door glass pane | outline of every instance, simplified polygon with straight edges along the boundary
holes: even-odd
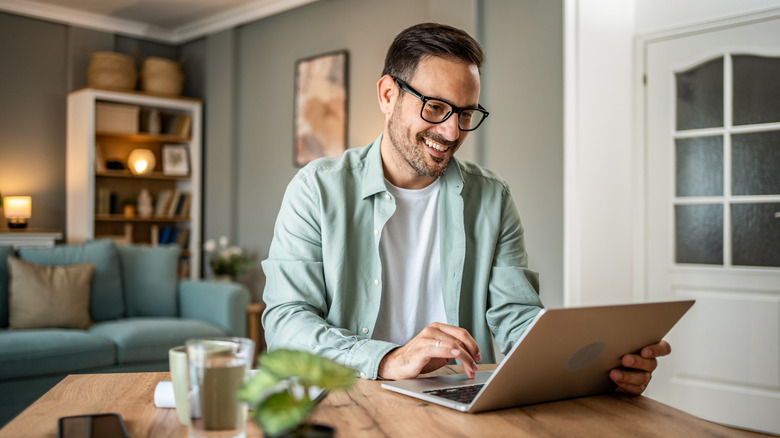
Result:
[[[715,264],[723,265],[723,204],[706,204],[704,205],[675,205],[675,259],[676,263]]]
[[[723,196],[723,137],[719,136],[676,139],[676,193],[678,197],[695,196]]]
[[[688,71],[676,74],[677,111],[676,120],[677,130],[699,129],[723,126],[723,57],[704,63]]]
[[[754,133],[736,134],[732,136],[732,194],[737,195],[780,195],[780,130]]]
[[[780,70],[780,58],[765,57],[745,55],[733,56],[733,125],[739,125],[780,122]]]
[[[766,266],[780,267],[780,203],[771,203],[769,204],[733,204],[731,208],[732,212],[732,261],[733,265]]]

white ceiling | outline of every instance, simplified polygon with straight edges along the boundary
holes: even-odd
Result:
[[[177,44],[295,8],[319,0],[0,0],[0,10],[47,20],[88,28]]]

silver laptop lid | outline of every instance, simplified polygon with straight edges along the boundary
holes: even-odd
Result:
[[[495,371],[480,374],[477,379],[468,379],[465,374],[382,383],[382,387],[463,411],[476,412],[557,400],[601,393],[613,390],[616,386],[609,378],[609,370],[619,367],[622,355],[639,350],[662,339],[687,310],[694,304],[693,300],[606,306],[546,309],[541,312]],[[421,392],[450,385],[459,386],[477,383],[473,380],[482,380],[486,384],[475,399],[469,404],[455,402]]]

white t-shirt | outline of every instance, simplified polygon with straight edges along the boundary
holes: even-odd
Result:
[[[384,227],[380,241],[380,252],[383,268],[383,290],[379,314],[372,338],[404,345],[432,322],[447,322],[444,308],[440,267],[440,241],[439,208],[440,179],[419,191],[399,188],[387,182],[388,190],[396,197],[396,210]]]

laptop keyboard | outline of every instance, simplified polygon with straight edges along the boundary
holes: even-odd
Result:
[[[457,387],[433,390],[423,391],[424,393],[437,396],[459,402],[468,404],[473,400],[484,385],[485,384],[474,384],[476,385],[461,386]]]

